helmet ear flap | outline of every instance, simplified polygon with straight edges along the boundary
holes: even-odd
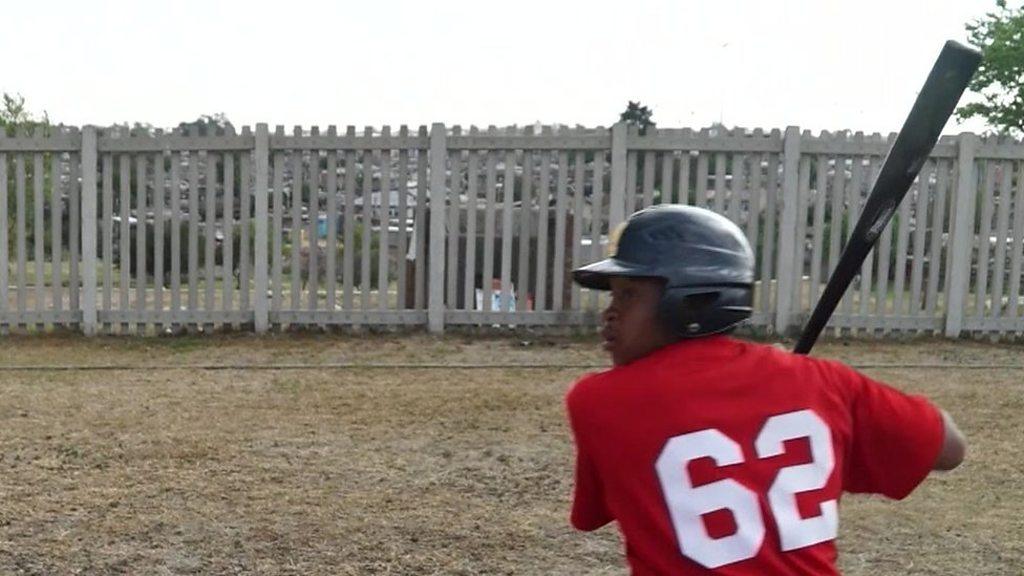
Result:
[[[683,338],[696,336],[705,333],[703,323],[706,312],[719,297],[718,291],[706,291],[694,292],[693,289],[666,288],[662,300],[662,317],[668,321],[669,327],[675,335]]]
[[[697,312],[702,311],[712,305],[718,300],[720,293],[716,291],[712,292],[707,292],[687,294],[684,298],[683,306],[689,310]]]
[[[666,287],[660,305],[660,312],[672,333],[681,338],[692,338],[726,331],[749,318],[752,312],[752,289],[748,287],[727,286],[729,287]]]

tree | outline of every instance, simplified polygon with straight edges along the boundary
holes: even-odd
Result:
[[[635,102],[629,101],[626,110],[620,114],[620,121],[625,122],[630,125],[638,126],[641,135],[646,133],[647,128],[653,128],[656,124],[652,120],[653,112],[646,106],[642,106],[639,101]]]
[[[2,98],[2,108],[0,108],[0,128],[4,129],[9,136],[14,136],[17,131],[26,128],[34,130],[37,126],[49,126],[49,116],[44,112],[41,118],[36,118],[26,107],[24,97],[19,94],[12,95],[3,91]]]
[[[962,120],[977,116],[981,117],[991,126],[1001,132],[1017,136],[1024,134],[1024,8],[1008,8],[1005,0],[996,0],[997,10],[986,14],[983,18],[966,24],[970,43],[982,50],[983,60],[976,74],[969,85],[970,90],[981,96],[981,101],[966,104],[957,111],[957,117]]]
[[[200,134],[214,135],[219,133],[223,133],[229,127],[233,129],[233,125],[224,113],[216,113],[212,115],[204,114],[194,121],[190,122],[183,122],[179,123],[178,128],[183,131],[193,135]]]

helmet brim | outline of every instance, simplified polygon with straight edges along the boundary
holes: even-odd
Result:
[[[575,282],[586,288],[601,290],[611,290],[610,278],[614,276],[631,277],[659,277],[647,267],[627,262],[614,258],[608,258],[574,270],[572,274]]]

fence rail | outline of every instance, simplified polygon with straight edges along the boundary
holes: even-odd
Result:
[[[0,332],[66,327],[93,333],[154,333],[168,330],[227,327],[261,332],[293,326],[425,326],[436,332],[448,325],[584,326],[596,324],[606,296],[572,283],[570,269],[602,257],[609,231],[636,209],[666,202],[705,206],[731,218],[746,233],[757,259],[754,326],[766,331],[791,332],[806,319],[836,264],[893,136],[783,131],[651,130],[644,135],[620,123],[611,128],[469,129],[436,125],[414,129],[271,129],[262,124],[251,130],[200,133],[54,127],[37,134],[0,135]],[[1024,332],[1021,277],[1024,246],[1024,143],[963,135],[942,138],[829,324],[834,333],[985,333],[1010,336]]]

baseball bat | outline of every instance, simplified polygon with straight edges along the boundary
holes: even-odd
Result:
[[[978,50],[951,40],[946,42],[927,78],[875,181],[859,218],[820,299],[817,304],[794,349],[794,353],[805,354],[810,351],[878,237],[888,223],[930,154],[951,114],[981,61],[982,55]]]

